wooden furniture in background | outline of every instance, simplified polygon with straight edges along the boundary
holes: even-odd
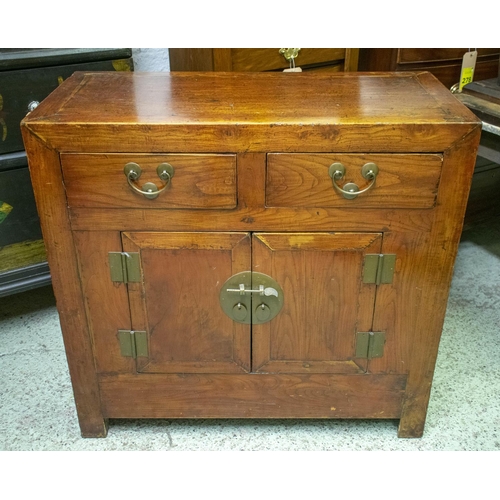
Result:
[[[134,69],[130,49],[0,49],[0,297],[50,284],[51,279],[34,199],[20,127],[20,122],[29,111],[33,109],[65,79],[77,70],[98,71],[107,70],[128,71]]]
[[[448,88],[459,82],[463,55],[470,49],[462,48],[361,48],[359,59],[359,71],[408,71],[412,72],[429,71],[435,76]],[[478,56],[473,80],[481,80],[491,78],[498,75],[500,48],[478,49]]]
[[[256,71],[282,71],[291,65],[280,52],[280,48],[170,48],[169,53],[171,71],[233,71],[237,72]],[[328,71],[357,71],[359,49],[351,48],[301,48],[295,61],[303,70]]]
[[[429,71],[449,89],[459,82],[463,56],[470,49],[464,48],[386,48],[382,49],[360,49],[359,71]],[[500,184],[500,173],[498,153],[491,155],[492,148],[491,144],[498,143],[491,133],[483,130],[473,181],[471,187],[466,215],[466,226],[470,227],[498,213],[498,195]],[[474,75],[474,82],[491,79],[496,81],[500,71],[500,48],[483,49],[477,49],[478,55]],[[473,109],[480,119],[481,116],[477,109]],[[460,94],[455,94],[456,98],[461,98]]]
[[[465,226],[469,227],[491,218],[500,216],[500,84],[500,72],[499,77],[485,80],[474,81],[464,87],[462,92],[455,94],[456,98],[469,108],[482,122],[482,130],[480,143],[478,151],[478,158],[472,184],[465,220]]]
[[[106,436],[108,418],[354,418],[399,419],[399,437],[422,436],[448,295],[480,133],[480,121],[429,73],[392,75],[257,73],[77,73],[67,80],[23,121],[22,129],[52,275],[82,435]]]

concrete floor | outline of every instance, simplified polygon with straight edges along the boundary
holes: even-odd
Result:
[[[50,287],[2,298],[0,304],[0,450],[170,450],[181,451],[204,450],[283,450],[500,450],[500,221],[491,221],[464,232],[460,246],[439,353],[424,436],[420,439],[400,439],[396,437],[397,421],[247,420],[111,420],[107,439],[84,439],[80,436],[54,298]]]

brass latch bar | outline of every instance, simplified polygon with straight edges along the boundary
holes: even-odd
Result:
[[[233,288],[225,290],[228,292],[238,293],[243,296],[246,293],[257,293],[262,296],[269,296],[273,295],[277,297],[280,296],[278,292],[275,288],[271,287],[264,287],[264,285],[259,285],[259,289],[257,290],[246,289],[245,284],[241,283],[238,288]]]

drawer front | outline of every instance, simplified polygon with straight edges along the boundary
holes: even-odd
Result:
[[[264,71],[284,69],[290,67],[290,62],[279,52],[279,48],[250,48],[246,49],[231,49],[232,65],[233,71]],[[295,60],[297,66],[321,64],[345,59],[346,48],[302,48]]]
[[[0,155],[0,297],[28,289],[36,287],[40,279],[46,284],[51,282],[46,266],[40,263],[46,261],[45,247],[43,241],[25,154]]]
[[[431,208],[435,205],[442,165],[442,156],[436,154],[286,154],[272,153],[267,156],[266,207],[317,207],[402,208]],[[341,189],[348,190],[347,183],[354,183],[362,190],[369,186],[372,182],[362,177],[362,167],[368,163],[375,163],[378,168],[378,174],[372,187],[352,199],[346,199],[333,185],[333,181]],[[330,166],[335,163],[341,163],[345,168],[345,174],[343,178],[334,181],[329,175]]]
[[[34,198],[28,167],[27,166],[5,171],[0,171],[0,248],[16,243],[28,241],[38,240],[42,238],[39,220]],[[2,265],[0,262],[0,270]]]
[[[64,80],[70,76],[76,71],[113,71],[117,68],[123,70],[132,69],[132,59],[116,61],[101,61],[48,67],[6,71],[0,71],[0,154],[24,150],[20,128],[20,122],[29,111],[31,103],[40,102],[48,96]]]
[[[464,54],[471,49],[463,48],[441,48],[437,49],[433,48],[421,48],[417,49],[413,48],[402,48],[398,50],[397,60],[399,64],[409,64],[429,62],[453,61],[457,61],[461,62]],[[496,48],[491,48],[487,49],[476,49],[478,52],[478,57],[498,55],[500,53],[500,49]]]
[[[61,154],[61,162],[69,207],[126,208],[145,208],[230,209],[236,207],[236,156],[231,154],[164,154],[160,155],[138,154]],[[131,162],[140,166],[141,176],[135,181],[130,182],[138,189],[147,191],[146,183],[154,183],[160,191],[167,183],[158,177],[157,168],[160,164],[167,163],[173,167],[173,175],[170,183],[156,198],[150,199],[135,191],[129,184],[123,168]]]

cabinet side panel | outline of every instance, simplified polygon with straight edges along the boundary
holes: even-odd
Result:
[[[66,199],[61,174],[58,152],[49,149],[36,137],[23,127],[23,137],[28,157],[32,182],[46,248],[65,346],[81,431],[83,436],[105,436],[107,432],[107,422],[102,418],[99,390],[94,364],[91,340],[86,321],[85,307],[78,274],[78,266],[66,208]]]
[[[421,302],[415,305],[414,323],[405,334],[408,340],[408,349],[412,349],[408,365],[408,381],[399,429],[399,437],[417,437],[422,436],[440,338],[442,331],[455,260],[460,239],[469,190],[475,163],[476,154],[481,129],[477,128],[445,152],[442,178],[435,213],[435,219],[418,271],[413,278],[413,286],[422,290]]]

